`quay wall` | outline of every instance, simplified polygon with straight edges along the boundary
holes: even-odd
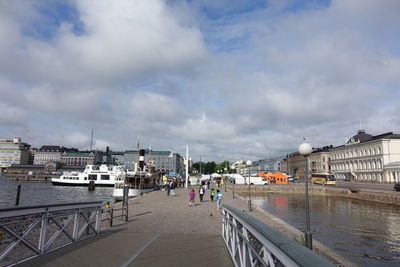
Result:
[[[352,191],[352,190],[344,188],[339,188],[332,186],[325,186],[309,184],[309,195],[325,195],[342,197],[346,197],[355,199],[372,201],[396,205],[400,205],[400,192],[382,191],[377,191],[365,189]],[[252,196],[264,196],[268,194],[279,193],[304,194],[305,188],[305,184],[288,184],[286,185],[252,185],[250,188],[250,192]],[[247,196],[249,191],[248,186],[242,185],[227,185],[228,189],[242,196]]]

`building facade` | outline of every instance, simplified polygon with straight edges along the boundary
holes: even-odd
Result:
[[[330,151],[333,147],[333,146],[326,146],[326,147],[314,149],[314,150],[308,157],[308,170],[312,173],[330,173],[331,171],[331,167],[330,160],[331,162],[330,155],[331,155]]]
[[[64,151],[61,155],[61,162],[66,165],[69,166],[83,166],[96,164],[99,160],[99,154],[95,152],[91,151],[75,152],[68,152]]]
[[[47,146],[42,146],[40,149],[35,152],[33,165],[43,165],[47,163],[48,162],[61,162],[61,156],[64,150],[64,149],[59,146],[55,146],[45,145]]]
[[[182,156],[180,154],[167,151],[157,151],[146,149],[145,152],[145,162],[154,166],[157,171],[161,171],[167,173],[182,173],[185,169],[185,168]],[[124,157],[123,164],[129,169],[134,169],[135,165],[138,160],[138,154],[136,150],[132,150],[124,152]]]
[[[29,147],[30,147],[28,144],[21,142],[21,138],[17,137],[12,140],[0,139],[0,170],[3,170],[9,167],[13,164],[29,164],[29,154],[30,156]]]
[[[400,135],[391,132],[375,136],[368,134],[363,130],[360,130],[355,136],[351,137],[345,145],[335,147],[331,149],[331,170],[337,179],[372,182],[387,183],[400,182]]]
[[[281,160],[281,171],[296,178],[304,178],[305,172],[305,158],[297,152],[289,153],[286,157]]]

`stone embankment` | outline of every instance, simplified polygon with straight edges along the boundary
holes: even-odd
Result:
[[[326,195],[333,196],[346,197],[355,199],[372,201],[396,205],[400,205],[400,193],[393,191],[377,191],[365,189],[357,190],[352,190],[344,188],[340,188],[332,186],[325,186],[309,184],[309,194],[314,195]],[[305,189],[305,185],[301,183],[297,183],[295,184],[277,185],[273,184],[269,185],[263,185],[255,186],[253,185],[250,187],[251,195],[256,196],[262,196],[273,193],[283,193],[304,194]],[[238,194],[244,196],[248,195],[249,190],[248,186],[242,185],[227,185],[228,190],[234,190]]]

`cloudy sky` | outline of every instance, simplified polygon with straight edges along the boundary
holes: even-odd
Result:
[[[89,149],[91,129],[94,129],[94,147],[102,150],[108,145],[112,151],[135,149],[138,135],[144,148],[150,145],[157,150],[170,150],[183,154],[188,143],[193,160],[218,160],[253,159],[278,156],[295,151],[304,138],[315,147],[343,144],[361,127],[373,135],[391,131],[400,133],[400,1],[396,0],[186,0],[142,0],[16,1],[0,0],[0,138],[22,137],[24,141],[37,147],[49,144]]]

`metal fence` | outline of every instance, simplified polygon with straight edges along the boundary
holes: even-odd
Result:
[[[35,257],[61,247],[97,234],[100,232],[100,228],[102,212],[102,202],[92,202],[76,203],[57,205],[40,206],[24,207],[0,210],[0,266],[12,265]]]
[[[223,205],[223,211],[222,232],[224,240],[235,266],[335,266],[305,247],[284,236],[275,230],[245,213],[237,209],[227,205]]]

